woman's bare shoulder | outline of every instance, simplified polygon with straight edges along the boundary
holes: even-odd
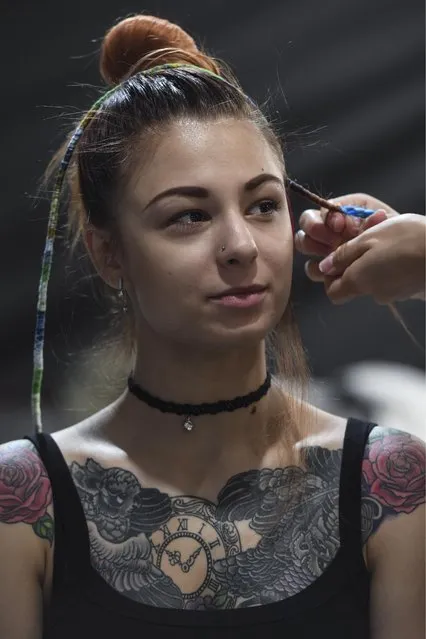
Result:
[[[43,464],[34,447],[28,440],[17,440],[0,445],[0,562],[1,568],[0,591],[1,608],[0,623],[0,636],[5,637],[41,637],[43,584],[45,577],[45,563],[47,550],[53,542],[53,526],[50,483]]]
[[[46,554],[53,547],[54,532],[52,493],[50,481],[45,467],[35,447],[29,440],[22,439],[8,442],[0,446],[0,534],[3,568],[10,562],[14,563],[17,571],[21,564],[29,579],[33,576],[40,585],[44,579]]]
[[[372,514],[368,528],[365,532],[366,537],[374,534],[381,528],[386,529],[385,522],[398,522],[399,518],[413,513],[417,508],[425,503],[426,443],[421,438],[407,431],[377,425],[371,432],[365,450],[362,469],[363,479],[362,487],[364,500],[368,502],[369,510]]]
[[[299,445],[308,448],[313,446],[317,446],[334,450],[343,448],[343,444],[348,420],[348,418],[327,412],[312,405],[305,405],[304,418],[305,422],[301,431],[305,433]]]
[[[60,449],[66,461],[100,455],[111,455],[114,450],[115,454],[117,450],[104,435],[105,426],[111,418],[112,406],[108,406],[80,422],[59,431],[50,434]]]
[[[8,442],[0,446],[0,522],[8,524],[28,524],[28,530],[32,530],[36,537],[46,540],[51,544],[53,539],[53,531],[51,515],[52,501],[52,494],[50,482],[46,469],[35,447],[29,440],[22,439]]]

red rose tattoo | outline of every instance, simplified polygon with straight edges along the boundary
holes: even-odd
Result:
[[[53,520],[47,512],[47,507],[51,503],[52,497],[50,482],[43,465],[36,453],[29,448],[13,444],[0,451],[0,522],[10,524],[22,522],[31,525],[38,536],[48,539],[51,543],[53,537]]]
[[[379,502],[381,506],[387,510],[388,514],[411,513],[416,507],[425,502],[425,446],[408,433],[393,430],[389,430],[375,438],[373,430],[366,452],[366,456],[363,462],[363,475],[368,487],[369,496]]]

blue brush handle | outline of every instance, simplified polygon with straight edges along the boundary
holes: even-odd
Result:
[[[370,216],[376,212],[371,209],[366,209],[361,207],[353,206],[345,205],[347,206],[341,206],[342,212],[346,215],[361,218],[366,218]]]

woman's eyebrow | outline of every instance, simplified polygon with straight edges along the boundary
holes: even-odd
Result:
[[[206,188],[202,187],[194,186],[180,186],[178,187],[174,187],[161,192],[154,197],[149,202],[144,208],[145,211],[148,208],[154,203],[166,197],[174,195],[180,195],[192,197],[197,198],[208,198],[209,192]]]
[[[197,198],[206,198],[209,196],[209,192],[207,188],[196,186],[179,186],[177,187],[173,187],[157,194],[154,198],[153,197],[144,208],[144,211],[153,204],[163,198],[175,195],[187,196]],[[243,187],[244,191],[251,191],[253,190],[265,182],[270,181],[277,183],[284,188],[284,181],[276,175],[263,173],[248,181]]]
[[[272,181],[278,184],[284,188],[284,182],[282,178],[275,175],[266,173],[262,173],[248,181],[245,185],[244,188],[245,191],[249,191],[253,190],[265,182]]]

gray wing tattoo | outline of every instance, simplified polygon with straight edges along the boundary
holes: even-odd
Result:
[[[107,581],[114,589],[132,599],[151,606],[182,608],[182,596],[180,591],[173,581],[152,563],[151,556],[151,547],[147,536],[142,533],[121,543],[112,543],[101,539],[94,522],[88,522],[92,560],[94,567]]]
[[[70,469],[77,488],[86,517],[89,533],[92,563],[97,572],[115,589],[137,601],[160,607],[182,607],[182,594],[172,580],[153,564],[151,557],[150,535],[168,520],[172,511],[171,498],[157,489],[142,488],[136,478],[131,472],[118,468],[104,468],[92,459],[88,459],[84,467],[73,461]]]
[[[296,467],[257,470],[242,473],[233,477],[218,495],[217,517],[223,520],[240,521],[250,519],[249,526],[262,537],[257,546],[225,559],[218,560],[214,565],[215,577],[227,591],[245,599],[244,605],[257,605],[278,601],[297,593],[314,581],[324,570],[334,557],[339,545],[338,514],[339,476],[342,451],[332,451],[318,447],[312,447],[307,458],[307,470]]]

